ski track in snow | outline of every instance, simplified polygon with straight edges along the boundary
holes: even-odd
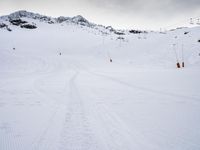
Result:
[[[124,86],[126,86],[130,88],[131,88],[145,92],[155,93],[161,95],[173,97],[175,97],[179,99],[190,100],[192,100],[196,102],[200,102],[200,98],[187,96],[183,95],[180,95],[175,93],[171,93],[164,91],[157,90],[144,87],[136,85],[130,84],[128,83],[113,77],[107,75],[94,72],[88,71],[87,72],[89,73],[100,77],[105,79],[110,80],[114,82],[116,82]],[[181,101],[176,101],[179,102]]]
[[[129,128],[125,123],[124,121],[120,119],[118,115],[113,111],[110,110],[113,110],[103,103],[101,103],[97,105],[97,103],[88,104],[92,106],[87,107],[93,110],[90,111],[92,111],[93,117],[100,118],[97,120],[93,118],[95,120],[92,122],[97,122],[102,125],[101,127],[96,130],[100,130],[101,133],[104,133],[104,137],[107,141],[104,140],[104,143],[108,149],[116,150],[125,149],[129,150],[134,149],[138,150],[142,149],[159,150],[160,148],[159,143],[158,145],[150,143],[149,139],[146,138],[144,134],[143,134],[138,130],[134,130],[134,128],[129,129]],[[185,96],[168,92],[165,92],[161,91],[130,84],[115,78],[108,75],[98,73],[89,71],[89,70],[82,66],[81,68],[84,68],[84,72],[89,73],[86,75],[91,76],[95,76],[99,78],[100,77],[102,81],[104,80],[108,80],[132,89],[141,91],[144,93],[153,93],[169,97],[171,97],[178,99],[176,100],[173,99],[173,103],[178,103],[192,100],[199,103],[199,99],[195,97]],[[177,146],[175,145],[185,145],[184,149],[187,148],[188,144],[190,144],[190,148],[193,147],[193,149],[199,149],[200,147],[197,143],[189,141],[188,138],[183,137],[178,135],[174,138],[175,142],[169,141],[168,146],[175,147]],[[161,137],[165,139],[169,139],[172,137],[165,131],[160,128],[158,132],[156,134],[152,132],[152,136],[153,134],[160,137]],[[94,100],[92,100],[88,97],[89,101],[87,102],[90,103]],[[156,130],[156,126],[151,128],[155,130]],[[163,149],[167,149],[169,148],[165,148]]]
[[[135,128],[127,126],[125,122],[107,105],[103,103],[97,104],[90,96],[86,97],[82,97],[77,84],[76,80],[81,72],[86,73],[91,78],[95,77],[99,79],[103,82],[113,82],[121,86],[122,85],[129,88],[133,88],[135,90],[141,90],[144,92],[151,92],[167,96],[171,96],[180,98],[196,100],[195,98],[187,97],[166,93],[132,85],[115,78],[98,73],[92,72],[78,62],[69,60],[69,65],[67,69],[63,68],[63,62],[56,62],[44,72],[36,73],[38,77],[36,79],[32,90],[42,97],[44,97],[51,102],[52,110],[46,123],[42,125],[41,132],[35,136],[30,147],[23,147],[21,138],[16,138],[8,124],[5,124],[0,128],[8,132],[7,136],[1,139],[2,148],[6,150],[32,149],[33,150],[42,150],[46,149],[51,150],[93,150],[97,149],[114,150],[122,150],[120,149],[131,150],[133,149],[138,150],[142,149],[155,150],[159,150],[160,146],[152,143],[146,138],[144,134]],[[51,86],[52,83],[56,84],[57,80],[55,79],[62,77],[63,81],[65,82],[63,88],[57,91],[54,91],[54,94],[48,96],[48,91],[46,91],[46,87]],[[188,140],[182,137],[177,136],[177,141],[181,143],[189,143],[194,149],[199,148],[198,144],[188,142]],[[171,138],[163,131],[161,130],[155,134],[161,137],[168,139]],[[178,143],[168,143],[168,145],[174,146]],[[45,66],[51,65],[44,61],[39,61],[45,63]],[[60,116],[64,116],[60,120],[56,119],[60,117]],[[60,128],[59,132],[56,128]],[[12,144],[7,143],[8,140]]]
[[[104,139],[103,140],[104,145],[106,145],[106,149],[109,150],[119,150],[123,149],[130,150],[134,149],[138,150],[143,149],[155,150],[157,149],[155,145],[153,145],[150,143],[147,144],[146,141],[147,142],[145,138],[141,133],[136,130],[132,130],[132,132],[127,125],[121,120],[117,114],[109,109],[106,105],[102,104],[96,105],[97,104],[92,104],[91,107],[92,114],[93,114],[95,118],[92,118],[99,124],[95,126],[98,127],[97,130],[100,130],[101,134],[103,134]],[[94,119],[97,118],[98,118],[98,120]],[[143,144],[146,143],[146,145]]]
[[[58,148],[61,150],[94,150],[98,149],[98,146],[95,140],[94,134],[90,128],[90,126],[86,116],[83,101],[82,101],[75,82],[77,75],[78,77],[78,72],[76,72],[74,76],[71,78],[69,83],[70,89],[70,98],[66,112],[65,117],[64,126],[61,135],[60,147]]]
[[[195,50],[200,47],[192,43],[197,40],[199,29],[197,28],[197,35],[194,35],[195,38],[184,37],[187,49],[191,46],[193,50],[186,52],[186,65],[185,73],[178,81],[173,94],[173,88],[168,84],[166,88],[162,88],[159,83],[168,83],[163,79],[154,86],[157,74],[161,78],[163,73],[160,67],[166,66],[169,69],[165,73],[170,76],[175,76],[176,79],[165,78],[171,83],[178,79],[177,70],[172,70],[174,56],[168,48],[173,42],[168,39],[174,39],[176,32],[170,32],[165,35],[161,35],[157,33],[150,33],[147,39],[143,40],[139,40],[137,35],[124,35],[128,42],[120,44],[120,48],[116,46],[118,43],[113,35],[104,36],[103,43],[101,43],[102,37],[99,32],[98,35],[88,34],[91,29],[80,26],[69,25],[61,27],[51,25],[39,28],[33,32],[27,32],[23,30],[14,30],[10,34],[0,31],[5,37],[0,37],[0,58],[0,150],[162,150],[199,150],[200,132],[199,108],[200,104],[199,92],[199,85],[195,84],[196,78],[192,79],[185,79],[191,70],[191,77],[198,77],[199,73],[199,58]],[[149,75],[145,75],[138,79],[138,74],[142,76],[144,72],[137,72],[138,68],[147,72],[149,71],[142,65],[151,67],[154,77],[152,82],[148,82],[134,83],[137,79],[142,80]],[[111,64],[107,57],[112,57],[113,61]],[[123,79],[126,72],[129,80]],[[40,44],[44,39],[48,41],[47,43]],[[117,77],[110,73],[120,73]],[[153,69],[154,65],[159,68],[155,71]],[[92,29],[93,34],[97,34],[95,29]],[[155,48],[155,43],[162,43]],[[132,77],[133,72],[137,75]],[[191,58],[192,63],[188,64]],[[148,83],[154,85],[147,86]],[[184,33],[185,29],[180,30]],[[15,51],[12,47],[16,47]]]

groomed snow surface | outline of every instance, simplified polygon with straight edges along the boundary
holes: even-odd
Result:
[[[200,150],[200,86],[199,82],[200,72],[200,45],[198,41],[200,37],[200,27],[178,29],[174,31],[170,31],[165,34],[153,32],[146,34],[124,34],[125,41],[116,40],[118,36],[113,34],[103,35],[97,30],[72,24],[47,24],[38,22],[36,30],[31,30],[12,27],[12,33],[0,28],[0,150]],[[182,61],[182,44],[184,44],[184,54],[185,68],[177,69],[175,53],[173,49],[173,43],[180,62]],[[113,62],[108,61],[111,57]]]

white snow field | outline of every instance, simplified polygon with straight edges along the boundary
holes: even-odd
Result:
[[[11,25],[12,32],[0,28],[0,150],[200,150],[200,144],[200,55],[200,27],[178,29],[164,33],[153,32],[138,34],[127,33],[121,36],[126,40],[115,40],[120,36],[113,33],[102,35],[101,30],[71,23],[51,24],[34,20],[38,29],[26,29]],[[182,61],[182,52],[181,48],[183,43],[185,68],[176,69],[176,57],[173,48],[173,43],[180,62]],[[111,57],[113,62],[108,61]],[[32,21],[30,18],[23,18]]]

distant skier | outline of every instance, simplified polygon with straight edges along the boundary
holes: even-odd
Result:
[[[59,55],[62,55],[60,51]]]
[[[110,57],[110,62],[112,62],[112,59]]]

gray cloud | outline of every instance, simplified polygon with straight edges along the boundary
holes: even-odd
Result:
[[[95,5],[96,7],[100,7],[103,9],[113,9],[112,11],[120,12],[125,13],[129,12],[138,13],[136,12],[140,13],[144,11],[147,11],[144,13],[152,13],[157,12],[163,14],[167,14],[176,12],[191,11],[195,11],[196,9],[200,9],[200,0],[162,0],[164,1],[158,0],[106,0],[102,1],[98,0],[85,0],[87,1],[91,4]]]
[[[196,15],[200,15],[200,0],[112,0],[102,1],[104,2],[97,0],[85,0],[89,3],[100,10],[101,9],[105,11],[109,16],[109,14],[113,14],[113,16],[121,16],[127,18],[127,23],[138,24],[139,21],[141,26],[144,26],[146,23],[145,28],[150,25],[153,29],[154,27],[152,26],[159,26],[161,27],[167,25],[173,24],[180,21],[181,20],[185,19],[186,20],[191,17],[195,17]]]

